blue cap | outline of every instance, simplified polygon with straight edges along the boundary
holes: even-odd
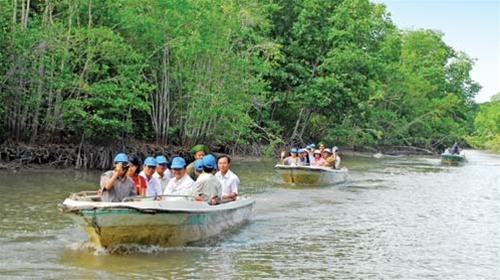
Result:
[[[298,150],[298,153],[301,153],[306,152],[306,149],[302,148]]]
[[[155,158],[155,159],[158,165],[159,164],[168,164],[168,161],[165,156],[161,155],[160,155]]]
[[[202,159],[202,165],[207,168],[215,168],[216,166],[216,161],[214,156],[210,154],[205,156]]]
[[[292,153],[297,153],[298,152],[297,148],[293,148],[289,151]]]
[[[144,162],[144,165],[152,167],[156,167],[157,163],[155,159],[152,157],[147,157]]]
[[[127,154],[123,153],[119,153],[115,156],[114,161],[115,162],[127,162],[127,163],[129,162],[129,158],[128,158]]]
[[[195,170],[200,171],[202,170],[202,166],[203,162],[202,159],[199,159],[194,162],[194,166]]]
[[[185,167],[186,166],[186,162],[185,162],[184,158],[177,156],[178,157],[174,157],[172,160],[171,168],[174,169],[180,169]]]
[[[315,148],[317,146],[313,143],[309,145],[311,148]]]

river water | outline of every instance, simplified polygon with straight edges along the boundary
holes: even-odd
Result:
[[[282,184],[272,169],[274,162],[234,162],[232,168],[242,181],[240,192],[256,199],[254,214],[250,222],[217,238],[175,248],[146,247],[132,248],[130,252],[118,255],[89,249],[86,242],[87,235],[66,216],[57,211],[56,206],[71,192],[96,189],[99,173],[62,170],[25,170],[0,172],[0,279],[90,279],[101,278],[124,279],[136,278],[159,279],[165,278],[240,279],[270,278],[305,279],[500,279],[500,156],[480,151],[468,151],[468,163],[461,166],[443,166],[437,157],[359,158],[344,158],[343,164],[350,169],[348,181],[340,185],[316,187],[291,186]]]

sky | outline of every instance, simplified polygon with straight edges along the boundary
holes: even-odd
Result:
[[[479,83],[482,87],[475,100],[480,103],[489,101],[491,96],[500,92],[500,0],[372,0],[372,2],[385,4],[393,21],[399,28],[408,30],[425,29],[439,30],[444,33],[443,41],[456,50],[465,52],[469,56],[476,60],[471,75],[472,79]]]

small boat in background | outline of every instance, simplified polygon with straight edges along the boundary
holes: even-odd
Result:
[[[285,183],[303,184],[310,185],[316,185],[331,184],[343,182],[347,179],[347,174],[348,170],[346,168],[338,169],[334,169],[326,167],[298,166],[294,166],[284,165],[279,164],[275,166],[275,169],[283,179]]]
[[[100,195],[96,192],[81,192],[73,194],[58,206],[59,210],[70,215],[73,219],[87,231],[92,243],[108,248],[118,245],[129,244],[171,246],[176,246],[214,236],[229,228],[240,225],[250,218],[255,200],[239,196],[237,200],[212,206],[205,202],[199,202],[188,196],[164,196],[161,200],[145,199],[138,201],[116,202],[101,202]]]
[[[441,162],[445,164],[454,165],[465,162],[466,158],[465,159],[465,154],[461,153],[462,154],[454,154],[446,153],[446,152],[441,154]]]

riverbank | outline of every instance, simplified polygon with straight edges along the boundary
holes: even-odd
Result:
[[[39,168],[64,168],[87,169],[97,169],[101,170],[109,168],[112,163],[113,156],[120,151],[136,155],[142,158],[151,155],[163,154],[170,158],[175,155],[179,155],[189,158],[189,151],[191,147],[169,145],[167,146],[141,142],[134,142],[126,144],[114,144],[103,146],[99,146],[87,144],[49,144],[43,145],[11,144],[5,143],[0,146],[0,169]],[[344,149],[340,149],[340,155],[367,157],[371,157],[375,154],[393,156],[399,156],[416,154],[429,155],[436,154],[432,151],[416,147],[394,146],[388,147],[371,147]],[[235,160],[242,161],[260,161],[263,157],[264,146],[258,147],[252,146],[252,151],[245,151],[249,149],[237,149],[237,152],[231,153]],[[210,145],[210,150],[216,154],[228,153],[227,147],[214,145]],[[276,155],[279,154],[279,147],[276,151]]]

